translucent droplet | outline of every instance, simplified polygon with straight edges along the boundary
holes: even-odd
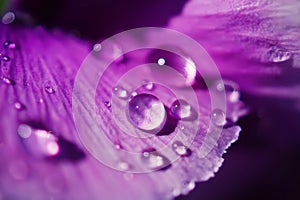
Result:
[[[158,65],[162,66],[165,65],[166,62],[164,58],[159,58],[157,62],[158,64]]]
[[[1,80],[5,83],[9,85],[13,85],[16,83],[14,81],[9,78],[5,77],[1,77]]]
[[[192,114],[192,108],[190,104],[184,100],[177,100],[173,102],[170,108],[172,115],[178,119],[183,119],[190,118]]]
[[[25,106],[20,102],[16,102],[15,101],[14,106],[16,110],[21,110],[25,109]]]
[[[94,43],[93,50],[94,52],[98,52],[102,49],[102,45],[98,43],[96,43],[95,45]]]
[[[124,99],[128,98],[128,94],[127,90],[124,89],[120,87],[117,87],[113,88],[113,91],[115,94],[116,95],[120,98]]]
[[[272,62],[277,63],[286,61],[290,59],[292,55],[292,53],[286,49],[281,47],[273,46],[275,47],[273,47],[268,51],[267,56],[268,56],[268,60]]]
[[[217,90],[223,92],[221,91],[225,91],[228,101],[232,103],[235,103],[240,101],[240,93],[238,84],[232,81],[228,81],[225,80],[217,82],[216,87]]]
[[[50,86],[45,86],[45,88],[44,88],[47,93],[50,94],[54,94],[55,92],[55,90]]]
[[[2,18],[2,23],[4,24],[8,24],[12,23],[15,19],[15,14],[14,13],[9,11],[10,12],[5,13]]]
[[[123,171],[127,171],[130,167],[129,163],[123,161],[118,163],[118,168]]]
[[[111,103],[109,101],[105,101],[104,104],[107,108],[111,108]]]
[[[4,43],[4,47],[7,49],[16,49],[16,43],[9,41],[5,41]]]
[[[125,173],[123,176],[126,181],[130,181],[134,178],[134,174],[130,173]]]
[[[185,194],[189,193],[189,192],[195,188],[195,186],[196,186],[194,181],[187,181],[183,183],[183,188],[184,186],[183,191],[182,193]]]
[[[146,90],[150,90],[150,91],[154,89],[155,86],[154,83],[146,81],[145,82],[143,85],[143,86]]]
[[[162,168],[169,164],[169,161],[165,157],[161,155],[157,152],[152,152],[144,151],[142,155],[142,159],[143,163],[147,165],[148,168],[157,170]]]
[[[214,109],[211,116],[211,119],[214,125],[215,124],[217,126],[224,126],[226,122],[226,116],[224,112],[225,111],[223,111],[220,109]]]
[[[47,131],[46,130],[33,128],[33,127],[26,124],[20,124],[18,128],[18,133],[21,138],[23,143],[27,149],[30,153],[36,156],[53,156],[58,154],[60,150],[60,148],[58,142],[58,138],[54,135]]]
[[[10,57],[8,56],[3,55],[3,56],[0,57],[1,60],[6,62],[10,61]]]
[[[128,117],[132,124],[137,127],[143,130],[153,130],[158,129],[162,127],[165,121],[166,117],[166,112],[163,104],[158,98],[151,94],[140,94],[136,96],[135,96],[129,101],[128,106]]]
[[[43,98],[39,98],[38,102],[41,104],[45,103],[44,102],[44,99]]]
[[[185,146],[182,142],[178,141],[177,141],[173,143],[172,147],[174,151],[177,155],[183,156],[187,156],[190,155],[191,152],[190,149]]]

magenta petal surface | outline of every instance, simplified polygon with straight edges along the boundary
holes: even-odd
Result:
[[[0,197],[7,199],[45,199],[49,198],[60,199],[171,199],[181,194],[186,194],[195,187],[195,182],[208,180],[217,172],[223,161],[222,155],[231,144],[239,138],[240,127],[234,125],[240,115],[244,114],[244,108],[241,102],[236,104],[229,103],[227,110],[227,117],[234,123],[223,129],[221,136],[213,150],[204,158],[198,155],[204,137],[214,137],[214,129],[207,130],[211,115],[209,108],[208,92],[200,89],[198,95],[203,97],[200,113],[197,114],[201,116],[199,131],[193,143],[188,150],[176,148],[176,152],[182,156],[168,168],[150,173],[140,174],[131,174],[120,172],[102,165],[87,152],[78,137],[72,115],[72,90],[77,71],[90,50],[90,44],[58,31],[47,31],[41,27],[31,28],[17,28],[5,26],[0,28],[1,59],[0,106],[1,130],[0,137],[1,163],[0,170],[1,182]],[[110,133],[105,133],[114,142],[122,141],[122,148],[140,150],[150,148],[165,142],[177,132],[189,135],[189,128],[176,127],[175,132],[168,135],[157,136],[151,145],[139,139],[132,140],[131,137],[119,134],[119,127],[113,126]],[[111,92],[111,87],[105,88],[96,95],[98,103],[104,103],[109,108],[109,103],[102,99],[101,93]],[[120,166],[126,169],[126,158],[119,157],[125,160]],[[106,122],[105,115],[101,115],[102,122]],[[182,143],[176,143],[177,147]]]

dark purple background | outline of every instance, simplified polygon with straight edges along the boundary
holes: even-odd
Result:
[[[300,167],[300,112],[295,109],[295,101],[289,99],[284,97],[277,98],[247,95],[247,91],[243,91],[242,97],[246,104],[250,106],[251,110],[250,114],[240,119],[239,122],[243,130],[239,140],[230,148],[225,156],[225,161],[223,166],[214,178],[204,183],[199,184],[189,195],[177,198],[182,200],[186,199],[193,200],[203,199],[216,200],[220,199],[224,200],[257,199],[300,199],[300,175],[299,171]],[[133,0],[129,1],[109,0],[105,1],[89,0],[80,1],[78,0],[48,0],[44,1],[34,0],[27,0],[20,4],[20,8],[25,11],[30,13],[37,23],[46,25],[50,27],[58,27],[68,30],[77,30],[82,37],[92,40],[103,37],[107,37],[124,30],[137,27],[148,26],[162,26],[166,24],[169,18],[180,13],[183,6],[186,1],[180,0],[167,0],[163,1],[155,0]],[[300,81],[300,74],[298,69],[298,75],[294,73],[293,77]],[[285,76],[286,80],[283,81],[289,82],[289,76]]]

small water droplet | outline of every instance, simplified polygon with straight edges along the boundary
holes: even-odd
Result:
[[[114,88],[113,89],[114,94],[115,92],[115,96],[116,94],[119,98],[124,99],[128,98],[128,94],[127,90],[124,89],[120,87],[116,87]]]
[[[119,150],[121,149],[121,145],[119,144],[115,144],[115,148]]]
[[[105,101],[104,104],[107,108],[111,108],[111,103],[109,101]]]
[[[126,181],[130,181],[134,178],[134,174],[130,173],[125,173],[123,176]]]
[[[168,159],[157,152],[151,151],[153,152],[145,151],[144,151],[142,155],[142,159],[143,163],[147,165],[148,168],[156,170],[161,169],[165,167],[169,164],[170,164]]]
[[[94,52],[98,52],[102,49],[102,45],[98,43],[96,43],[95,45],[94,43],[93,50]]]
[[[220,109],[214,109],[212,113],[211,117],[213,124],[215,124],[217,126],[224,126],[226,122],[226,116],[224,112],[225,111],[223,111]]]
[[[9,78],[5,77],[1,77],[1,80],[5,83],[9,85],[13,85],[16,83],[14,81]]]
[[[42,98],[41,98],[37,101],[41,104],[45,103],[44,102],[44,99]]]
[[[129,163],[122,161],[118,163],[118,168],[123,171],[127,171],[130,167]]]
[[[5,41],[4,43],[4,47],[7,49],[16,49],[16,43],[9,41]]]
[[[3,55],[3,56],[0,57],[0,60],[5,61],[3,62],[7,62],[10,61],[10,57],[8,56]]]
[[[159,58],[157,62],[158,64],[158,65],[162,66],[165,65],[166,62],[164,58]]]
[[[143,85],[143,86],[145,89],[150,91],[154,89],[155,85],[155,84],[151,82],[145,81]]]
[[[60,148],[58,144],[58,138],[54,135],[47,131],[46,130],[33,128],[33,127],[26,124],[20,124],[18,128],[18,133],[19,135],[22,139],[23,143],[26,147],[28,151],[34,155],[39,156],[53,156],[58,154],[60,150]]]
[[[292,55],[292,53],[286,49],[281,47],[275,46],[271,48],[270,49],[267,54],[268,58],[269,61],[272,62],[277,63],[286,61],[290,59]]]
[[[138,94],[138,93],[134,91],[134,92],[131,93],[131,97],[137,96]]]
[[[187,101],[183,100],[177,100],[173,102],[170,108],[170,110],[173,116],[178,119],[187,119],[191,117],[192,115],[192,108],[190,104]]]
[[[4,24],[8,24],[12,23],[15,19],[15,14],[13,12],[9,11],[10,12],[5,13],[2,18],[2,23]]]
[[[180,190],[177,188],[176,188],[172,190],[172,194],[175,198],[176,197],[180,195]]]
[[[15,101],[14,106],[16,110],[21,110],[25,109],[25,106],[20,102],[16,102]]]
[[[129,101],[128,106],[128,111],[127,115],[133,125],[143,130],[147,130],[147,131],[159,129],[164,125],[166,118],[166,112],[163,104],[158,98],[151,94],[140,94],[136,96],[135,96]]]
[[[45,88],[44,88],[47,93],[50,94],[54,94],[55,92],[55,90],[50,86],[45,86]]]
[[[191,153],[190,149],[185,146],[182,142],[178,141],[177,141],[173,143],[172,147],[175,153],[181,156],[189,156]]]
[[[185,183],[184,181],[183,187],[184,185],[183,194],[186,194],[195,188],[196,185],[194,181],[186,181]]]
[[[219,92],[225,91],[228,101],[232,103],[236,103],[240,101],[240,93],[238,84],[234,83],[236,82],[225,80],[224,79],[222,83],[222,81],[217,82],[216,87],[217,91],[221,91]]]

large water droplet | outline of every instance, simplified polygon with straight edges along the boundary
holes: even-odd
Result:
[[[194,119],[195,119],[197,115],[195,111],[194,111],[192,107],[187,101],[181,99],[173,102],[170,108],[171,113],[175,118],[183,120]]]
[[[214,125],[215,124],[217,126],[224,126],[226,122],[226,116],[224,112],[225,111],[223,111],[220,109],[214,109],[211,115],[211,119]]]
[[[4,24],[8,24],[12,23],[15,19],[15,14],[14,13],[9,11],[10,12],[5,13],[2,18],[2,23]]]
[[[128,106],[128,112],[127,114],[132,124],[141,129],[146,131],[160,129],[164,124],[166,117],[166,112],[163,104],[158,98],[151,94],[140,94],[135,96],[129,101]]]
[[[32,154],[39,157],[44,156],[53,156],[58,154],[60,150],[60,148],[58,144],[58,138],[52,134],[48,131],[42,129],[38,129],[34,128],[33,127],[26,124],[20,124],[18,128],[18,133],[20,137],[21,137],[24,144],[28,151]]]
[[[113,88],[113,90],[114,94],[118,96],[119,98],[124,99],[128,98],[128,94],[127,90],[123,89],[125,88],[120,87],[117,87]]]
[[[142,155],[142,160],[145,165],[147,165],[148,168],[155,170],[163,169],[170,164],[170,161],[164,156],[160,154],[159,153],[152,150],[153,151],[144,151]]]
[[[177,141],[173,143],[172,147],[174,151],[177,155],[183,156],[187,156],[191,155],[191,150],[187,147],[181,142],[179,141]]]
[[[269,61],[276,63],[282,62],[286,61],[290,59],[292,55],[292,53],[286,49],[281,47],[273,46],[275,47],[273,47],[268,51],[267,56]]]

